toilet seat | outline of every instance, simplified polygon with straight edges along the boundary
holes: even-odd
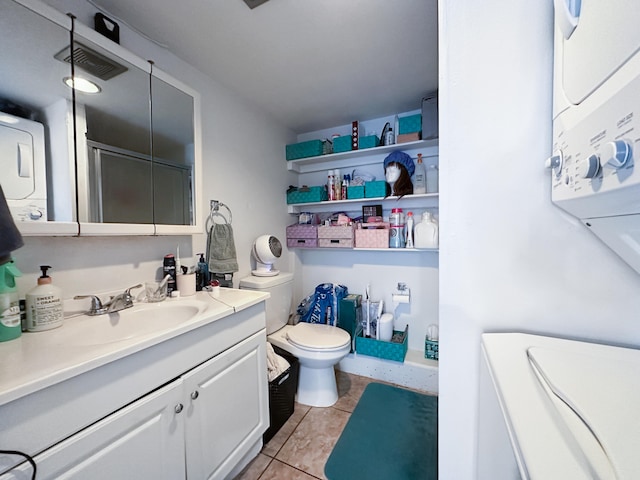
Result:
[[[303,350],[312,351],[334,351],[342,349],[350,343],[351,339],[349,334],[340,328],[323,324],[314,324],[301,322],[288,331],[286,335],[289,342],[293,345]]]

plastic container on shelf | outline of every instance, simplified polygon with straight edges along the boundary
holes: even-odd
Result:
[[[391,213],[389,217],[390,229],[389,248],[405,248],[405,235],[404,233],[405,223],[403,210],[400,208],[393,208]]]
[[[439,179],[438,181],[439,174],[437,165],[430,165],[426,173],[426,193],[438,193],[438,187]]]
[[[414,231],[414,242],[415,248],[438,248],[439,240],[439,227],[431,212],[425,211],[422,215],[422,221],[415,226]]]

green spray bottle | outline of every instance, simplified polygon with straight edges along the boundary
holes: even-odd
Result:
[[[12,259],[0,266],[0,342],[7,341],[17,338],[22,334],[19,301],[15,278],[23,275],[16,266]]]

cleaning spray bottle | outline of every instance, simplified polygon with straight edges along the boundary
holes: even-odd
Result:
[[[62,325],[64,318],[62,298],[62,292],[60,288],[52,284],[52,279],[47,274],[47,270],[51,268],[50,266],[40,266],[42,274],[37,281],[38,285],[26,294],[26,304],[27,330],[31,332],[42,331],[52,329]]]
[[[0,342],[11,340],[17,338],[21,335],[21,325],[19,301],[19,297],[17,292],[15,278],[22,275],[12,260],[0,265]]]

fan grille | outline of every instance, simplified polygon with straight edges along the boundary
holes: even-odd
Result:
[[[276,237],[272,236],[269,239],[269,248],[273,255],[279,258],[281,255],[282,251],[282,247],[281,243]]]

